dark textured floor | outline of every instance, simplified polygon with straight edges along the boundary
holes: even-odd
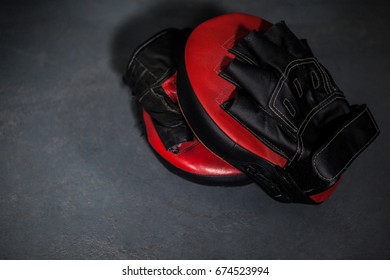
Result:
[[[390,99],[389,85],[390,43],[388,1],[321,1],[317,0],[281,1],[107,1],[1,1],[0,8],[0,259],[275,259],[390,259],[390,151],[389,113]],[[269,198],[254,184],[236,188],[208,187],[189,182],[167,171],[154,156],[138,129],[127,88],[121,83],[121,74],[134,47],[162,28],[191,26],[205,19],[222,13],[235,11],[254,14],[272,21],[283,19],[302,37],[307,37],[315,53],[331,72],[352,103],[368,103],[382,131],[380,136],[353,164],[346,173],[339,188],[330,200],[319,206],[280,204]]]

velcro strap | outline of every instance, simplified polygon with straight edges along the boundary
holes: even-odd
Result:
[[[315,171],[322,180],[331,181],[337,178],[351,163],[376,137],[379,133],[379,129],[372,116],[368,108],[364,105],[362,105],[353,116],[347,121],[344,124],[314,155],[312,159],[312,163]]]

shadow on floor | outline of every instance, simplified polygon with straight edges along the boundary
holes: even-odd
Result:
[[[226,12],[213,4],[200,2],[176,1],[167,1],[148,8],[143,13],[130,18],[119,26],[113,36],[111,43],[111,66],[116,73],[121,76],[123,75],[129,58],[136,47],[156,33],[166,28],[172,27],[176,28],[195,27],[200,23],[208,19]]]

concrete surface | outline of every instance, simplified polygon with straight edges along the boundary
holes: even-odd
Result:
[[[389,75],[390,49],[388,1],[322,1],[318,0],[280,1],[110,1],[1,1],[0,8],[0,259],[390,259],[390,188]],[[285,20],[298,35],[308,38],[314,51],[353,103],[368,103],[382,131],[380,136],[353,164],[345,174],[339,188],[330,200],[319,206],[280,204],[269,198],[254,184],[242,187],[208,187],[189,182],[167,171],[155,157],[140,132],[128,90],[120,80],[128,58],[135,46],[162,28],[191,26],[205,19],[226,12],[244,12],[261,16],[271,21]]]

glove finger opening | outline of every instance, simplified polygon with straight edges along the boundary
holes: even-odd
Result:
[[[246,49],[256,60],[258,64],[262,64],[275,69],[282,73],[289,62],[294,59],[285,49],[272,42],[262,34],[256,31],[252,31],[248,36],[244,38]]]
[[[312,56],[310,49],[307,44],[303,43],[287,26],[284,21],[280,21],[272,26],[264,33],[264,37],[278,46],[283,48],[287,50],[291,54],[297,58],[302,58]]]

